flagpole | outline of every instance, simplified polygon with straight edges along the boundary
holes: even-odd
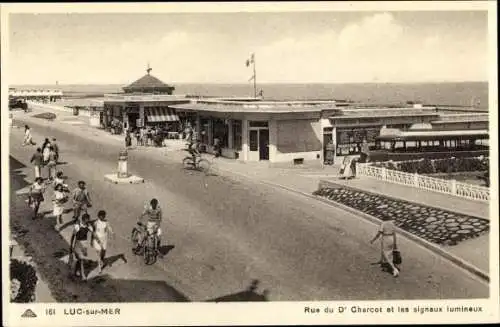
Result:
[[[253,77],[254,87],[254,98],[258,97],[257,96],[256,79],[256,68],[255,59],[255,55],[253,55],[253,75],[254,79]]]

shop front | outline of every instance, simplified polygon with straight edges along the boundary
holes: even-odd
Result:
[[[200,133],[200,141],[206,145],[207,152],[213,152],[213,143],[217,138],[222,146],[222,156],[247,161],[266,161],[272,163],[285,163],[298,164],[315,162],[321,164],[322,156],[322,144],[321,113],[326,107],[322,106],[298,103],[290,104],[282,102],[262,103],[248,103],[224,101],[199,101],[195,103],[173,106],[181,116],[188,112],[196,112],[195,130]],[[333,105],[330,101],[326,108],[331,109]]]
[[[183,122],[175,110],[170,106],[173,104],[186,103],[190,101],[173,96],[143,96],[124,96],[120,97],[116,96],[112,98],[104,100],[104,110],[103,115],[104,126],[110,127],[112,125],[121,125],[121,130],[123,134],[128,130],[132,131],[141,127],[152,128],[168,131],[179,135],[183,127]]]

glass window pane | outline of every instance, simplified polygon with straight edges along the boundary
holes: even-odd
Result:
[[[258,151],[258,131],[254,130],[251,130],[250,132],[249,139],[250,147],[250,151]]]

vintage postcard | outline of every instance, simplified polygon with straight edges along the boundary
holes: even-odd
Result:
[[[1,4],[2,170],[2,227],[3,325],[10,326],[266,325],[440,323],[499,323],[498,143],[497,6],[495,1],[345,2],[129,3]]]

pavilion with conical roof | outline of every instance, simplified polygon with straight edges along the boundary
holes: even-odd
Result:
[[[125,93],[137,93],[160,94],[164,94],[171,95],[176,88],[163,82],[157,78],[151,75],[150,73],[152,69],[148,66],[147,70],[147,74],[137,80],[129,85],[123,88]]]

